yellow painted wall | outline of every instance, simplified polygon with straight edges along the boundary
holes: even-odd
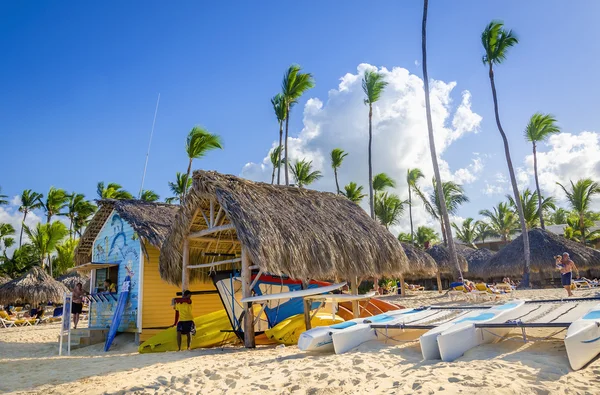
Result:
[[[174,322],[175,313],[171,305],[171,301],[181,289],[166,282],[160,278],[158,265],[159,255],[159,250],[153,246],[146,243],[145,245],[148,256],[143,255],[144,268],[143,276],[142,331],[139,340],[144,341],[160,332],[162,330],[143,329],[150,327],[160,327],[172,325]],[[219,310],[224,309],[219,296],[216,292],[215,294],[199,295],[192,296],[193,310],[195,317]],[[205,284],[195,282],[190,284],[190,291],[200,291],[217,290],[212,283]]]

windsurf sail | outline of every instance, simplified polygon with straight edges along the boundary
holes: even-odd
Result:
[[[121,321],[126,305],[129,295],[131,280],[130,276],[126,276],[121,288],[117,304],[110,327],[108,335],[105,343],[104,350],[106,352],[109,350],[115,337]]]

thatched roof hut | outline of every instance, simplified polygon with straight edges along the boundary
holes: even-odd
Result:
[[[80,265],[91,262],[93,245],[96,238],[108,218],[114,210],[120,215],[123,220],[127,221],[141,238],[147,241],[152,245],[160,248],[168,233],[174,218],[179,209],[179,205],[175,205],[153,202],[148,202],[140,200],[123,200],[105,199],[98,201],[99,208],[80,239],[79,245],[75,251],[75,259],[76,265]]]
[[[0,287],[0,304],[14,303],[18,301],[35,305],[48,302],[61,303],[65,292],[70,292],[67,287],[47,274],[44,270],[35,265],[31,270],[21,277],[10,281]]]
[[[9,277],[0,275],[0,285],[2,285],[10,281],[11,279]]]
[[[468,264],[468,269],[469,274],[482,275],[480,268],[492,257],[496,253],[486,248],[482,248],[480,249],[475,249],[465,254],[466,259]]]
[[[74,271],[59,277],[57,280],[64,284],[68,289],[73,290],[77,284],[77,283],[81,283],[84,290],[90,290],[90,277],[84,274]]]
[[[600,251],[586,247],[579,243],[571,241],[555,234],[541,229],[533,229],[528,232],[531,258],[530,269],[532,273],[543,272],[556,272],[554,256],[568,252],[579,270],[600,269]],[[505,276],[518,277],[523,274],[524,260],[524,248],[522,236],[519,236],[488,260],[478,271],[489,277],[501,277]]]
[[[234,176],[205,171],[195,171],[193,175],[193,185],[174,221],[172,229],[163,245],[160,257],[160,273],[162,278],[171,283],[179,285],[182,281],[182,260],[184,240],[189,244],[190,263],[194,265],[211,262],[216,257],[239,257],[243,249],[256,268],[277,275],[285,275],[298,279],[332,279],[336,277],[348,277],[395,276],[410,269],[406,255],[395,237],[382,226],[368,216],[359,206],[345,198],[334,194],[294,187],[279,186],[245,180]],[[203,278],[202,270],[196,269],[190,271],[190,280]]]
[[[410,270],[404,274],[404,278],[411,279],[432,278],[436,276],[437,270],[437,265],[434,259],[424,251],[417,247],[409,243],[400,242],[409,261]]]
[[[441,244],[437,244],[430,248],[425,251],[435,260],[441,274],[451,274],[458,273],[455,266],[451,259],[449,250]],[[468,264],[467,261],[461,253],[457,249],[457,254],[460,266],[462,271],[466,272],[468,268]]]

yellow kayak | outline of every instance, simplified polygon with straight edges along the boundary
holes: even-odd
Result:
[[[278,324],[265,332],[268,338],[285,345],[296,345],[301,334],[306,331],[304,320],[304,314],[299,314],[290,317],[282,321]],[[344,319],[338,316],[333,317],[331,313],[317,313],[311,320],[311,327],[327,326],[339,323],[344,322]]]

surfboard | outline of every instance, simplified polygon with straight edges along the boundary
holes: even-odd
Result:
[[[123,314],[125,310],[126,304],[129,294],[131,281],[130,276],[126,276],[122,284],[117,304],[110,327],[108,335],[105,343],[104,350],[106,352],[109,350],[115,337],[122,318]]]
[[[316,295],[333,291],[341,288],[346,285],[346,281],[341,283],[339,283],[327,286],[311,288],[295,291],[278,293],[274,294],[267,294],[244,298],[240,300],[243,303],[252,303],[261,302],[280,299],[288,299]]]

